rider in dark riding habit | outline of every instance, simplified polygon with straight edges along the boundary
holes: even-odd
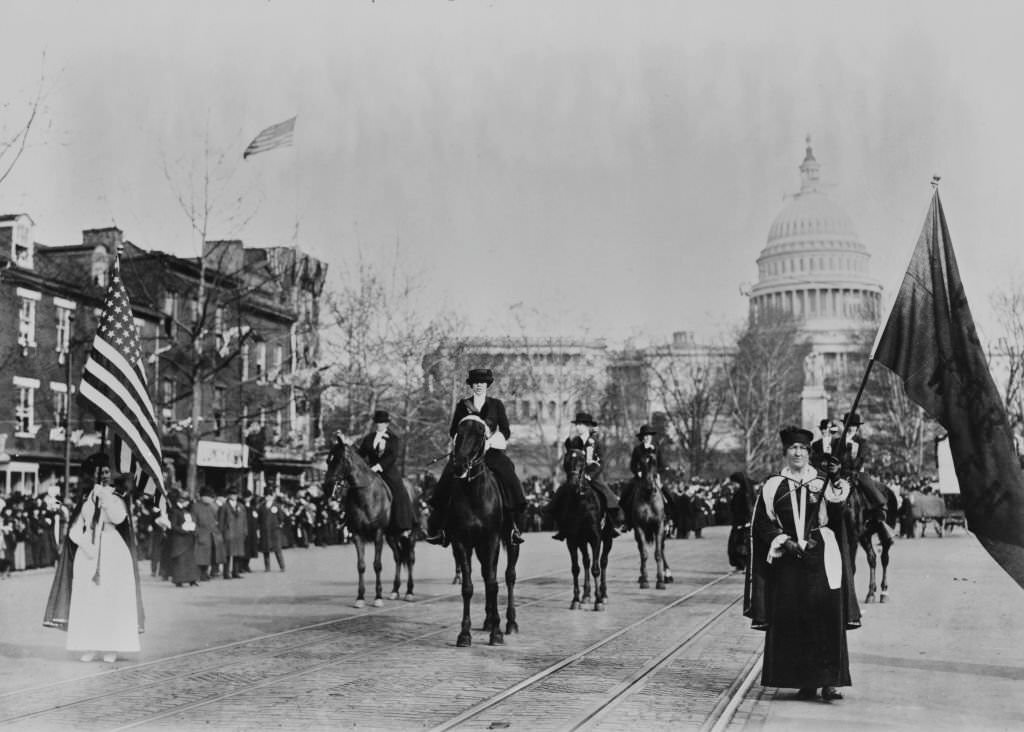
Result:
[[[570,469],[569,459],[571,450],[582,450],[586,456],[585,474],[591,485],[603,499],[609,522],[612,526],[612,536],[619,535],[615,528],[620,522],[620,510],[618,496],[601,480],[603,451],[601,443],[594,428],[598,425],[591,415],[585,412],[579,412],[571,423],[576,425],[577,434],[566,439],[564,445],[563,468],[568,476]],[[557,489],[551,503],[550,512],[556,522],[561,518],[567,495],[570,490],[568,480]],[[564,541],[564,535],[560,531],[551,538]]]
[[[665,466],[659,447],[654,438],[659,432],[649,425],[643,424],[636,436],[640,442],[633,449],[630,461],[630,472],[637,480],[641,480],[645,477],[643,472],[647,456],[653,454],[659,477]],[[632,481],[624,488],[620,503],[624,508],[626,528],[629,528],[629,507],[631,503],[634,485]]]
[[[484,420],[492,431],[484,458],[486,464],[497,478],[506,510],[510,512],[513,519],[509,539],[515,543],[522,543],[521,527],[527,503],[521,484],[515,472],[515,467],[505,452],[510,429],[505,407],[501,400],[487,395],[487,391],[494,380],[491,369],[470,369],[466,383],[472,389],[472,395],[459,401],[455,407],[450,428],[450,436],[454,438],[459,424],[464,417],[474,415]],[[444,531],[444,519],[449,505],[452,479],[450,463],[445,469],[428,503],[431,507],[428,523],[426,541],[433,544],[448,545],[448,538]]]
[[[357,451],[371,469],[379,474],[388,486],[392,495],[391,524],[390,529],[406,537],[410,535],[414,524],[414,513],[411,501],[403,483],[398,459],[400,452],[400,438],[390,427],[390,416],[387,411],[377,410],[373,415],[374,431],[366,435],[359,444]]]

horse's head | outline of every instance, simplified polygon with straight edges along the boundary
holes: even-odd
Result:
[[[641,469],[643,477],[642,484],[652,491],[658,484],[659,480],[659,474],[657,456],[652,452],[645,452],[641,460]]]
[[[340,432],[336,432],[327,457],[327,467],[323,482],[324,493],[328,499],[344,500],[345,489],[348,483],[348,479],[351,473],[351,464],[347,452],[347,447]],[[340,484],[341,490],[340,495],[335,495],[335,491]]]
[[[580,493],[586,486],[584,479],[586,464],[586,454],[584,450],[580,449],[569,449],[565,462],[567,478],[568,483]]]
[[[457,425],[450,461],[455,475],[461,478],[467,478],[482,461],[486,448],[486,442],[491,430],[483,419],[475,415],[467,415]]]

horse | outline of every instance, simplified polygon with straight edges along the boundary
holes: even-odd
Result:
[[[385,541],[391,549],[395,564],[395,576],[392,591],[388,598],[392,600],[398,600],[400,596],[402,567],[406,568],[407,577],[405,601],[414,601],[414,589],[413,568],[415,564],[415,547],[421,522],[421,514],[419,501],[422,490],[419,486],[409,480],[403,479],[401,488],[406,491],[413,509],[415,526],[408,536],[404,536],[399,532],[385,530]]]
[[[851,573],[855,573],[857,545],[863,548],[869,567],[869,584],[865,604],[874,602],[879,588],[878,601],[884,604],[888,599],[887,573],[890,557],[890,550],[893,544],[892,531],[885,522],[886,504],[878,505],[878,500],[868,500],[868,495],[878,497],[885,495],[871,476],[861,473],[851,480],[850,498],[848,502],[848,514],[844,515],[848,522],[849,531],[847,537],[851,568]],[[874,537],[879,539],[882,573],[880,588],[876,583],[876,569],[879,553],[875,548]]]
[[[489,645],[500,645],[504,643],[498,610],[498,563],[500,548],[504,545],[507,558],[505,576],[507,591],[506,634],[518,633],[514,599],[514,589],[519,546],[509,541],[509,524],[511,517],[506,515],[497,479],[485,462],[486,442],[490,431],[486,423],[478,415],[467,415],[457,425],[448,474],[453,481],[452,490],[444,527],[450,539],[462,582],[463,614],[457,647],[471,646],[470,602],[473,594],[472,559],[474,552],[480,564],[485,587],[485,619],[482,630],[490,632]]]
[[[340,486],[341,491],[338,499],[344,509],[344,522],[350,532],[356,549],[358,577],[358,592],[354,607],[361,608],[365,606],[365,544],[372,541],[374,548],[373,568],[376,576],[374,607],[383,606],[381,576],[382,564],[381,557],[391,510],[391,494],[386,484],[379,474],[371,470],[351,445],[346,444],[340,434],[336,434],[334,443],[328,455],[326,472],[323,483],[329,499]]]
[[[567,486],[571,488],[563,514],[559,519],[559,528],[563,535],[570,555],[573,580],[573,599],[570,606],[571,610],[580,609],[590,598],[591,589],[590,578],[592,572],[594,580],[594,611],[604,610],[607,597],[606,575],[608,559],[613,540],[609,526],[602,526],[602,504],[600,498],[585,476],[586,456],[583,450],[573,449],[568,452]],[[581,601],[579,584],[580,564],[579,555],[582,555],[584,578],[583,596]],[[591,567],[591,555],[594,561]]]
[[[656,455],[648,453],[643,457],[642,470],[643,478],[634,478],[632,487],[630,505],[625,509],[629,511],[629,524],[634,527],[634,535],[640,554],[640,568],[639,585],[642,590],[649,587],[647,568],[648,546],[653,548],[656,570],[656,589],[665,590],[667,564],[664,557],[664,545],[667,531],[665,505],[659,484]]]

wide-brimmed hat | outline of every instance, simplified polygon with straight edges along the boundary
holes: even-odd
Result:
[[[813,434],[808,430],[794,426],[786,426],[779,433],[784,449],[794,444],[802,444],[809,446],[813,439]]]
[[[477,383],[484,383],[488,385],[492,384],[494,380],[491,369],[479,369],[470,369],[466,381],[467,386]]]
[[[854,412],[851,414],[844,414],[843,420],[844,424],[848,424],[850,426],[861,426],[862,422],[861,418],[858,413]]]
[[[584,412],[577,412],[575,417],[572,421],[571,424],[582,424],[594,427],[598,424],[591,414]]]
[[[391,420],[388,412],[383,410],[377,410],[373,413],[372,420],[375,423],[390,423]]]
[[[643,424],[640,429],[636,435],[639,439],[647,435],[657,435],[659,431],[655,429],[648,424]]]

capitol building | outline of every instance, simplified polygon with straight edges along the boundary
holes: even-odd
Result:
[[[865,341],[875,330],[881,316],[882,286],[870,273],[870,254],[859,238],[853,223],[843,209],[825,194],[820,178],[820,169],[808,137],[804,161],[800,164],[801,187],[777,216],[769,228],[766,244],[757,258],[758,279],[749,292],[750,317],[753,321],[779,313],[795,319],[811,348],[805,367],[803,402],[803,419],[805,426],[815,425],[828,414],[828,392],[849,387],[850,373],[861,370],[870,344]]]

